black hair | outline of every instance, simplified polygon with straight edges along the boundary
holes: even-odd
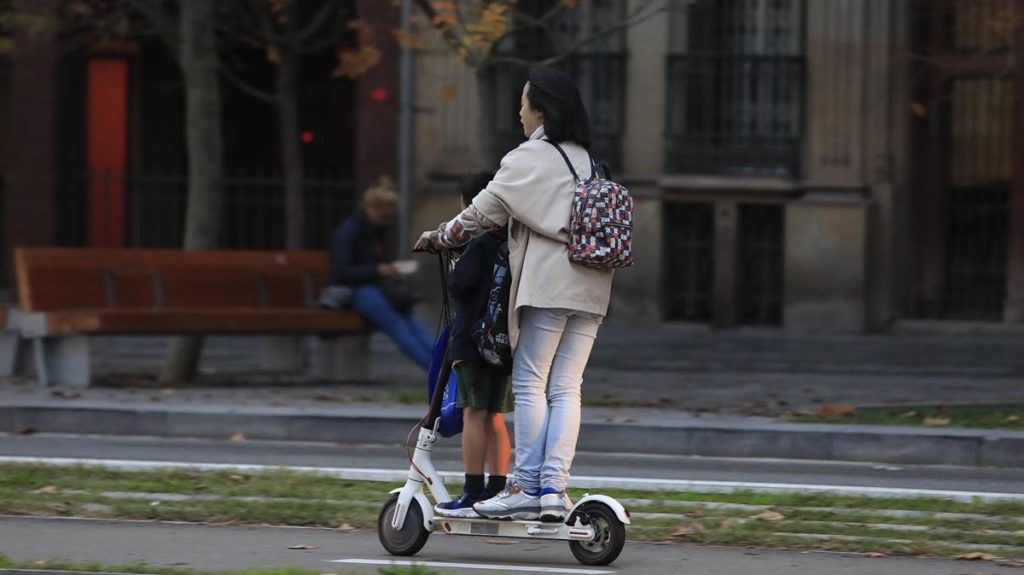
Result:
[[[587,149],[591,147],[592,140],[588,116],[575,83],[569,76],[560,70],[548,67],[539,67],[530,70],[528,77],[529,87],[527,93],[527,100],[531,108],[542,113],[545,136],[556,142],[571,141]]]
[[[461,180],[459,186],[462,199],[467,208],[479,192],[483,190],[487,185],[495,176],[495,172],[480,171],[468,175]]]

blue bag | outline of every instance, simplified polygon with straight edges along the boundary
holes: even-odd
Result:
[[[443,437],[452,437],[462,432],[463,424],[462,410],[456,406],[457,398],[457,373],[452,369],[445,388],[439,418],[438,433]],[[429,403],[433,395],[435,384],[440,373],[448,341],[450,326],[444,326],[435,342],[432,352],[428,373],[428,391],[427,398]]]

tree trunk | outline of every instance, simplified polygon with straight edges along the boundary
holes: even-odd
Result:
[[[286,234],[286,249],[302,249],[305,244],[304,238],[305,228],[303,187],[304,171],[301,150],[297,86],[298,68],[298,55],[295,50],[286,48],[283,52],[277,68],[277,101],[285,192]]]
[[[479,170],[494,170],[499,162],[494,124],[495,118],[496,93],[493,68],[486,66],[480,66],[475,73],[477,83],[478,105],[478,117],[477,121],[478,143],[476,163]]]
[[[221,106],[214,24],[215,16],[215,3],[204,0],[180,0],[179,62],[183,73],[186,96],[186,139],[189,169],[187,205],[184,240],[184,250],[217,248],[220,230],[223,171],[221,123]],[[160,383],[173,383],[193,379],[198,365],[202,344],[202,336],[184,336],[173,339],[159,377]]]

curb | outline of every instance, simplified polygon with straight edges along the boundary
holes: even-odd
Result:
[[[740,457],[1017,468],[1024,467],[1024,431],[787,423],[768,420],[690,418],[680,414],[654,413],[606,419],[586,417],[581,425],[578,450],[587,451],[718,457]],[[248,439],[335,442],[345,444],[403,443],[423,413],[420,408],[394,408],[375,406],[346,406],[331,410],[288,407],[178,406],[87,404],[23,404],[0,406],[0,432],[21,433],[34,432],[205,438],[225,440],[240,432]]]

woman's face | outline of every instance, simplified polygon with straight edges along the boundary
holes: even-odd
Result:
[[[530,137],[543,123],[543,114],[539,111],[531,108],[527,96],[529,88],[529,81],[524,86],[521,98],[521,104],[520,117],[525,136]]]
[[[365,210],[367,219],[372,225],[379,226],[388,226],[392,224],[395,218],[396,212],[395,207],[385,204],[367,204]]]

